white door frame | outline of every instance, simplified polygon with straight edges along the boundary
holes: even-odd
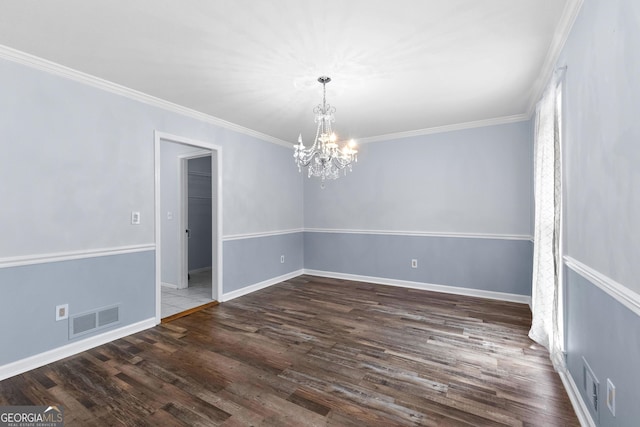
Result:
[[[222,249],[222,147],[209,142],[196,140],[154,130],[154,167],[155,181],[154,185],[155,207],[155,275],[156,295],[155,299],[156,311],[156,324],[161,323],[161,215],[162,215],[160,202],[161,196],[160,180],[161,176],[161,141],[177,143],[210,150],[212,155],[212,177],[216,175],[216,197],[211,201],[217,205],[212,207],[212,212],[216,212],[212,217],[212,268],[215,273],[212,277],[212,299],[220,301],[222,297],[223,258]]]
[[[181,257],[181,275],[179,288],[188,288],[188,276],[189,272],[188,263],[188,238],[190,237],[185,231],[188,227],[188,160],[203,157],[211,156],[212,168],[212,175],[215,171],[213,163],[214,161],[211,149],[177,156],[179,164],[178,168],[180,185],[179,186],[179,199],[181,204],[180,215],[180,234],[179,239],[181,247],[180,251]],[[212,235],[215,232],[212,228]],[[212,299],[216,299],[214,296]]]

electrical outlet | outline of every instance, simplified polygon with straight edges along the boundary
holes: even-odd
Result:
[[[607,406],[610,411],[615,418],[615,407],[616,389],[614,385],[611,380],[607,377],[607,399],[606,397]]]
[[[416,259],[412,259],[411,262],[411,268],[412,268],[416,269],[418,266],[418,260]]]
[[[68,318],[68,304],[62,304],[64,305],[60,305],[56,306],[56,321],[64,320]]]
[[[283,263],[285,262],[285,256],[283,255],[281,255],[280,262]]]

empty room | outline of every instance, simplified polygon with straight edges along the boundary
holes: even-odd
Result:
[[[640,420],[640,3],[635,0],[369,0],[53,1],[0,1],[0,425],[63,426],[639,426]]]

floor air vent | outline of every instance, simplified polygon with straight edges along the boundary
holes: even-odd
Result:
[[[69,339],[72,339],[82,335],[97,331],[119,323],[119,311],[120,305],[116,305],[99,309],[91,312],[88,312],[70,317],[69,328]]]

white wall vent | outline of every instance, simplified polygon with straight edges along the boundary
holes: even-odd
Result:
[[[111,324],[119,322],[119,306],[109,308],[105,309],[98,312],[98,327],[104,327]]]
[[[78,315],[70,316],[69,329],[69,339],[71,339],[103,329],[119,323],[119,313],[120,305],[118,305],[101,308],[90,312],[86,312]]]
[[[600,401],[599,396],[599,382],[593,371],[583,356],[583,390],[587,399],[587,406],[597,422],[599,419],[599,406]]]

